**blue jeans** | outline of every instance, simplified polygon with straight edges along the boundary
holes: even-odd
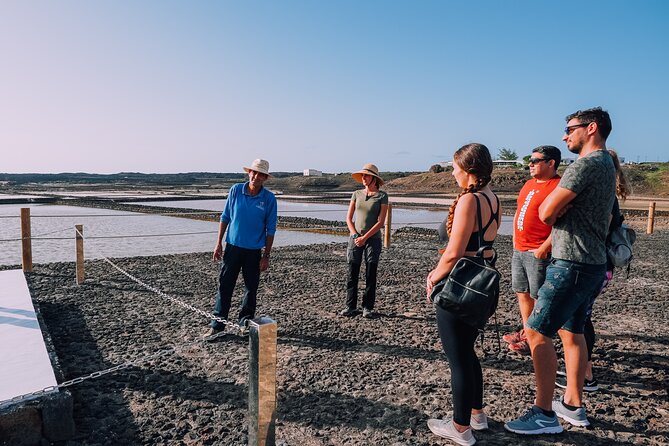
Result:
[[[593,295],[601,286],[606,269],[606,264],[596,265],[585,264],[558,259],[553,259],[546,270],[546,279],[538,293],[538,298],[533,310],[527,322],[528,327],[548,337],[553,337],[560,328],[576,334],[583,334],[587,310]]]
[[[215,303],[214,315],[227,320],[231,304],[232,295],[240,270],[241,270],[244,282],[245,291],[239,314],[239,321],[255,318],[256,300],[260,277],[260,270],[261,250],[241,248],[230,244],[226,244],[223,256],[223,265],[219,279],[219,286]],[[223,329],[224,325],[212,319],[211,326],[215,329]]]

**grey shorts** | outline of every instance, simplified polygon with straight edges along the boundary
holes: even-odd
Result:
[[[514,249],[512,257],[512,290],[517,293],[529,293],[533,299],[537,299],[539,290],[545,281],[546,273],[546,269],[552,258],[540,259],[536,258],[533,252],[525,251],[519,251]]]

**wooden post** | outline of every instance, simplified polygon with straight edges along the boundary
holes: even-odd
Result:
[[[249,410],[248,442],[249,446],[275,446],[276,399],[276,363],[277,341],[277,323],[271,319],[266,317],[259,317],[249,322],[249,392],[248,396]]]
[[[79,286],[84,280],[84,250],[83,229],[83,225],[75,225],[75,235],[76,257],[76,282]]]
[[[646,233],[648,234],[652,234],[654,229],[654,219],[656,203],[652,201],[649,205],[648,220]]]
[[[391,233],[392,211],[392,205],[388,203],[388,208],[386,217],[384,237],[384,246],[385,248],[389,248],[391,243]]]
[[[21,226],[22,257],[22,266],[23,272],[32,272],[33,267],[32,260],[31,235],[31,231],[30,208],[21,208],[20,214]]]

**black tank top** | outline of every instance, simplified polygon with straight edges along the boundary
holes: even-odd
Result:
[[[487,201],[491,211],[491,216],[489,221],[483,228],[479,228],[479,230],[472,233],[466,247],[465,251],[477,251],[482,246],[479,246],[479,232],[482,234],[481,239],[483,239],[483,236],[494,220],[499,228],[499,199],[496,195],[497,209],[493,214],[492,209],[492,203],[486,194],[480,193]],[[483,246],[488,247],[492,247],[495,240],[489,241],[483,240]]]

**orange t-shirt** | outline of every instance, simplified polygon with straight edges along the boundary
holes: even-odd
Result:
[[[520,191],[517,201],[517,209],[514,218],[514,249],[521,251],[526,251],[537,248],[547,239],[551,232],[552,227],[543,223],[539,217],[539,207],[546,197],[556,188],[561,178],[557,176],[544,182],[540,182],[535,179],[528,180]]]

